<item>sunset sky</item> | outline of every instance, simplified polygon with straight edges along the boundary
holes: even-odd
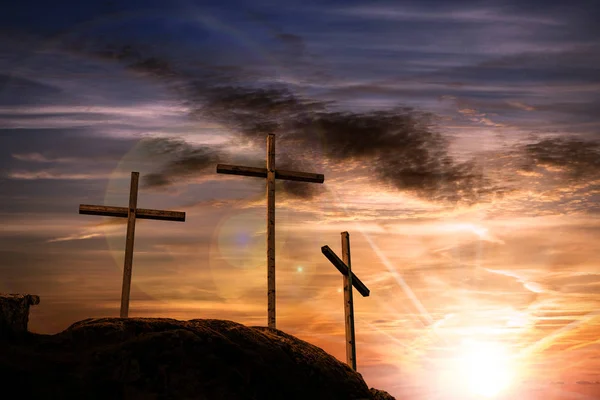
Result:
[[[119,316],[126,219],[78,215],[79,204],[127,206],[131,171],[141,172],[138,207],[187,212],[186,222],[137,221],[130,312],[131,317],[222,318],[250,325],[267,325],[265,179],[216,174],[216,163],[265,167],[266,133],[276,133],[278,167],[325,174],[325,184],[278,182],[276,191],[277,328],[317,345],[345,362],[342,277],[319,250],[327,244],[341,257],[340,231],[350,232],[353,270],[372,292],[369,298],[354,293],[358,368],[368,384],[404,399],[460,398],[466,384],[453,375],[468,343],[487,343],[502,349],[513,375],[508,391],[520,399],[591,399],[600,396],[600,55],[600,7],[596,1],[499,0],[495,1],[336,1],[332,0],[226,1],[19,1],[1,9],[0,19],[0,292],[37,294],[42,302],[31,310],[30,330],[53,334],[86,317]]]

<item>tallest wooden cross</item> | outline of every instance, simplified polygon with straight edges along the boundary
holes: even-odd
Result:
[[[268,281],[268,326],[271,328],[276,328],[276,312],[275,307],[276,301],[275,278],[275,179],[289,180],[294,181],[317,183],[324,183],[324,174],[319,174],[293,171],[279,170],[275,170],[275,135],[270,133],[267,137],[267,155],[266,168],[261,168],[220,164],[216,165],[218,173],[267,178],[267,259]]]

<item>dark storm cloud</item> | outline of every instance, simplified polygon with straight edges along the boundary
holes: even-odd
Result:
[[[145,176],[143,181],[146,187],[162,187],[177,183],[177,179],[183,179],[199,175],[213,169],[218,162],[218,156],[217,151],[214,147],[198,146],[193,146],[181,140],[164,138],[155,138],[151,139],[146,139],[141,142],[141,151],[150,159],[166,160],[162,168],[157,172],[152,173]]]
[[[493,171],[486,176],[475,161],[459,162],[450,156],[448,139],[435,131],[435,121],[432,115],[401,107],[377,111],[344,111],[339,103],[315,99],[305,94],[301,95],[289,85],[257,84],[254,74],[241,67],[223,68],[207,63],[197,65],[193,71],[177,60],[170,60],[157,56],[146,57],[131,46],[95,52],[99,56],[117,61],[133,71],[145,74],[169,85],[189,108],[191,116],[219,122],[239,134],[238,140],[262,145],[266,133],[276,133],[280,144],[310,158],[316,144],[323,146],[322,156],[334,163],[359,162],[370,167],[377,182],[389,184],[397,189],[410,192],[428,200],[474,203],[505,192],[507,188],[493,181]],[[584,176],[583,170],[596,168],[594,142],[551,141],[530,144],[518,150],[517,165],[524,170],[543,162],[570,169],[569,179],[579,179]],[[205,173],[219,161],[218,150],[201,147],[196,148],[181,141],[162,141],[159,153],[168,160],[162,169],[146,178],[145,184],[151,187],[166,187],[181,178],[188,178]],[[536,65],[544,62],[540,57],[524,56],[520,58],[506,58],[476,68],[490,70],[512,68],[516,70],[520,61]],[[284,181],[286,191],[294,197],[311,198],[323,190],[320,186]],[[313,171],[317,167],[303,166],[296,156],[283,159],[280,152],[278,166],[282,168]],[[589,112],[589,103],[564,107],[564,112]],[[535,106],[544,111],[553,105],[548,105]],[[571,60],[577,60],[578,53],[571,52]],[[508,103],[496,102],[506,108]]]
[[[422,197],[437,200],[461,201],[472,202],[481,200],[486,189],[486,183],[483,177],[476,169],[474,164],[457,162],[449,155],[448,142],[445,137],[433,131],[427,117],[407,108],[367,113],[324,113],[319,121],[320,127],[325,132],[330,151],[330,157],[335,160],[359,159],[372,166],[382,180],[401,190],[413,191]]]
[[[600,175],[600,143],[593,141],[571,138],[551,138],[524,145],[525,160],[524,169],[530,170],[534,167],[544,167],[557,168],[567,173],[568,179],[575,180],[586,180]]]
[[[326,103],[300,97],[284,86],[259,87],[245,86],[218,85],[213,87],[203,88],[198,92],[194,86],[190,86],[190,94],[195,103],[194,113],[200,117],[206,117],[231,126],[237,130],[250,140],[263,140],[267,133],[279,133],[283,136],[295,135],[295,130],[303,129],[314,120],[316,112],[324,110]],[[307,132],[314,138],[316,132]]]
[[[302,154],[288,153],[280,153],[277,154],[277,168],[285,170],[300,170],[304,172],[322,173],[321,167],[319,162],[315,162],[313,158],[302,157]],[[308,200],[316,197],[325,192],[325,187],[319,184],[290,181],[285,180],[281,182],[284,192],[292,197],[304,199]],[[291,141],[288,144],[293,148],[298,145],[297,142]]]
[[[337,111],[334,104],[321,102],[301,97],[286,88],[219,87],[207,96],[197,112],[226,124],[232,125],[249,140],[263,140],[266,133],[278,133],[285,139],[295,140],[307,151],[319,142],[324,143],[325,154],[330,161],[337,163],[359,161],[372,167],[378,180],[390,184],[398,189],[413,192],[422,197],[433,200],[456,202],[460,201],[471,202],[478,201],[494,190],[477,170],[473,163],[458,163],[449,155],[448,142],[441,134],[434,132],[428,115],[406,108],[361,113]]]
[[[323,144],[325,156],[333,163],[358,162],[371,166],[377,181],[430,200],[473,203],[503,190],[492,186],[472,162],[458,162],[450,156],[448,139],[434,131],[432,116],[404,107],[372,112],[358,112],[342,111],[334,102],[326,102],[299,95],[284,85],[250,85],[244,82],[244,76],[223,74],[200,73],[195,76],[179,71],[176,66],[155,57],[143,58],[133,49],[125,48],[126,57],[118,57],[129,68],[151,73],[156,77],[172,83],[174,89],[184,96],[193,116],[210,119],[236,130],[244,141],[263,142],[267,133],[275,133],[284,141],[290,141],[309,154],[316,144]],[[150,176],[146,182],[149,186],[164,186],[172,182],[172,178],[200,173],[218,158],[207,149],[194,149],[178,141],[175,147],[168,143],[164,152],[171,152],[173,159],[161,172]],[[286,183],[289,194],[302,197],[312,197],[318,189],[307,188],[305,184]],[[291,168],[297,167],[291,160],[287,162]],[[156,74],[155,64],[161,66]]]

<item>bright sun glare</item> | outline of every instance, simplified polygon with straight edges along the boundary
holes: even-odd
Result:
[[[488,398],[492,398],[500,393],[508,387],[511,381],[514,369],[510,361],[510,357],[506,348],[497,343],[492,343],[469,341],[464,341],[458,359],[457,371],[461,376],[461,381],[468,386],[467,388],[471,394]]]

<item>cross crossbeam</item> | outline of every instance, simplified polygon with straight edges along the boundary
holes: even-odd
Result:
[[[328,246],[322,246],[321,251],[331,263],[336,267],[343,277],[344,304],[345,320],[346,346],[347,363],[353,370],[357,370],[356,363],[356,355],[355,334],[354,319],[353,294],[352,287],[356,288],[363,297],[369,296],[370,291],[351,270],[350,245],[348,232],[341,232],[342,246],[342,254],[343,260],[338,257]]]
[[[267,178],[267,253],[268,287],[267,293],[268,297],[268,326],[272,328],[276,328],[276,312],[275,308],[276,300],[275,277],[275,179],[314,183],[324,183],[324,175],[322,174],[283,170],[275,169],[275,135],[270,133],[267,137],[267,157],[266,168],[262,168],[221,164],[217,164],[217,173],[245,176],[263,178]]]
[[[342,275],[347,276],[349,275],[349,267],[326,245],[321,248],[322,252],[329,260],[338,270]],[[369,297],[370,291],[359,278],[355,275],[353,275],[352,280],[353,287],[358,290],[360,294],[364,297]]]
[[[136,208],[136,219],[145,219],[169,221],[185,222],[185,212],[159,210]],[[104,216],[108,216],[126,218],[128,217],[129,209],[125,207],[102,206],[81,204],[79,208],[79,214]]]
[[[79,214],[89,215],[106,216],[124,218],[128,218],[127,227],[126,243],[124,264],[123,281],[121,301],[120,318],[128,318],[132,269],[133,251],[134,245],[135,223],[136,219],[151,219],[156,220],[185,222],[185,212],[160,210],[146,209],[137,208],[138,187],[139,179],[139,172],[132,172],[131,177],[129,207],[120,207],[97,205],[91,205],[81,204],[79,207]]]
[[[267,169],[263,168],[239,166],[224,164],[217,164],[217,171],[218,173],[256,177],[267,178]],[[275,178],[277,179],[295,181],[317,183],[324,183],[324,175],[322,174],[311,173],[283,170],[275,170]]]

